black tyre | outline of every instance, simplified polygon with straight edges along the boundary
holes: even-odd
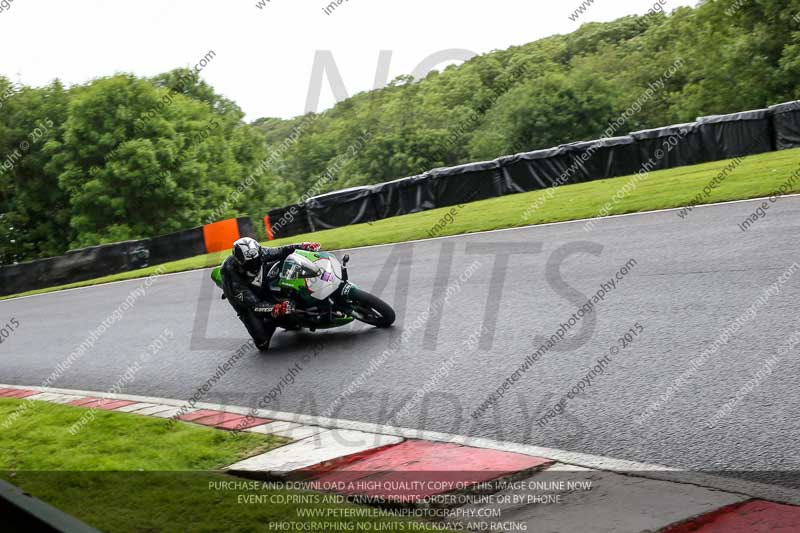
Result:
[[[365,291],[359,289],[353,288],[350,293],[349,298],[353,309],[352,316],[362,322],[381,328],[386,328],[391,326],[394,322],[396,318],[395,312],[390,305],[386,303],[379,298]]]

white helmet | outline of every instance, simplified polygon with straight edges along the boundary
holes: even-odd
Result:
[[[261,245],[253,238],[246,237],[238,240],[233,244],[232,253],[234,259],[237,264],[245,270],[252,272],[258,269],[260,265]]]

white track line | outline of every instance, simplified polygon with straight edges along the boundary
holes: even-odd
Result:
[[[336,429],[350,430],[422,440],[451,443],[541,457],[565,464],[645,478],[700,486],[793,505],[800,505],[800,491],[779,486],[708,474],[692,472],[662,465],[638,462],[544,447],[473,437],[354,421],[328,418],[258,409],[254,413],[250,408],[207,403],[196,403],[193,408],[225,411],[243,415],[250,414],[254,416],[279,421]],[[77,390],[0,384],[0,388],[22,389],[56,393],[169,405],[179,408],[188,402],[181,400]]]
[[[537,224],[459,234],[423,239],[419,239],[394,243],[389,243],[349,248],[341,250],[330,250],[331,252],[342,251],[350,251],[399,245],[411,243],[428,242],[445,239],[460,238],[471,236],[528,229],[558,225],[579,223],[591,220],[605,220],[631,216],[643,215],[681,210],[688,206],[678,207],[605,216]],[[140,280],[149,276],[145,275],[140,277],[74,288],[57,290],[45,293],[2,299],[0,304],[6,301],[10,301],[72,291],[95,288]],[[692,210],[708,207],[749,202],[762,201],[771,197],[767,196],[756,198],[721,202],[692,206]],[[163,274],[155,277],[156,280],[166,277],[180,275],[186,275],[215,268],[211,266],[192,270]],[[800,197],[800,193],[783,195],[780,198]]]

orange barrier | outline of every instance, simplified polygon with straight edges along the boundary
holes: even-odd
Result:
[[[271,224],[269,215],[264,216],[264,223],[266,231],[267,239],[271,241],[272,240],[274,240],[274,235]]]
[[[240,238],[240,233],[237,219],[234,218],[204,225],[203,228],[203,235],[207,253],[217,252],[230,249],[235,241]]]

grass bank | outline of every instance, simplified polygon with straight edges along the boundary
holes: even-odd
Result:
[[[310,240],[319,241],[328,250],[392,243],[428,238],[433,228],[435,237],[611,215],[753,198],[771,195],[800,169],[800,148],[749,156],[740,161],[727,160],[652,172],[643,177],[628,176],[563,186],[557,188],[505,196],[466,204],[461,208],[443,208],[383,220],[368,224],[356,225],[271,241],[270,246]],[[6,297],[23,296],[148,276],[156,271],[156,266],[144,269]],[[160,265],[164,273],[187,271],[219,264],[228,252],[204,255]],[[727,168],[725,176],[706,196],[702,190]],[[800,192],[800,178],[786,192]],[[442,224],[445,217],[453,220]]]
[[[329,532],[344,531],[443,531],[429,524],[398,518],[378,509],[349,504],[339,497],[330,494],[328,502],[322,494],[282,489],[279,484],[243,485],[244,480],[214,471],[237,461],[286,443],[281,438],[245,433],[232,438],[231,433],[183,423],[169,426],[167,420],[96,410],[94,420],[74,435],[68,431],[89,409],[36,402],[9,429],[0,432],[0,477],[42,500],[106,533],[128,533],[172,531],[210,532],[295,531]],[[5,420],[24,400],[0,399],[0,421]],[[307,518],[309,509],[315,510],[319,517]]]

